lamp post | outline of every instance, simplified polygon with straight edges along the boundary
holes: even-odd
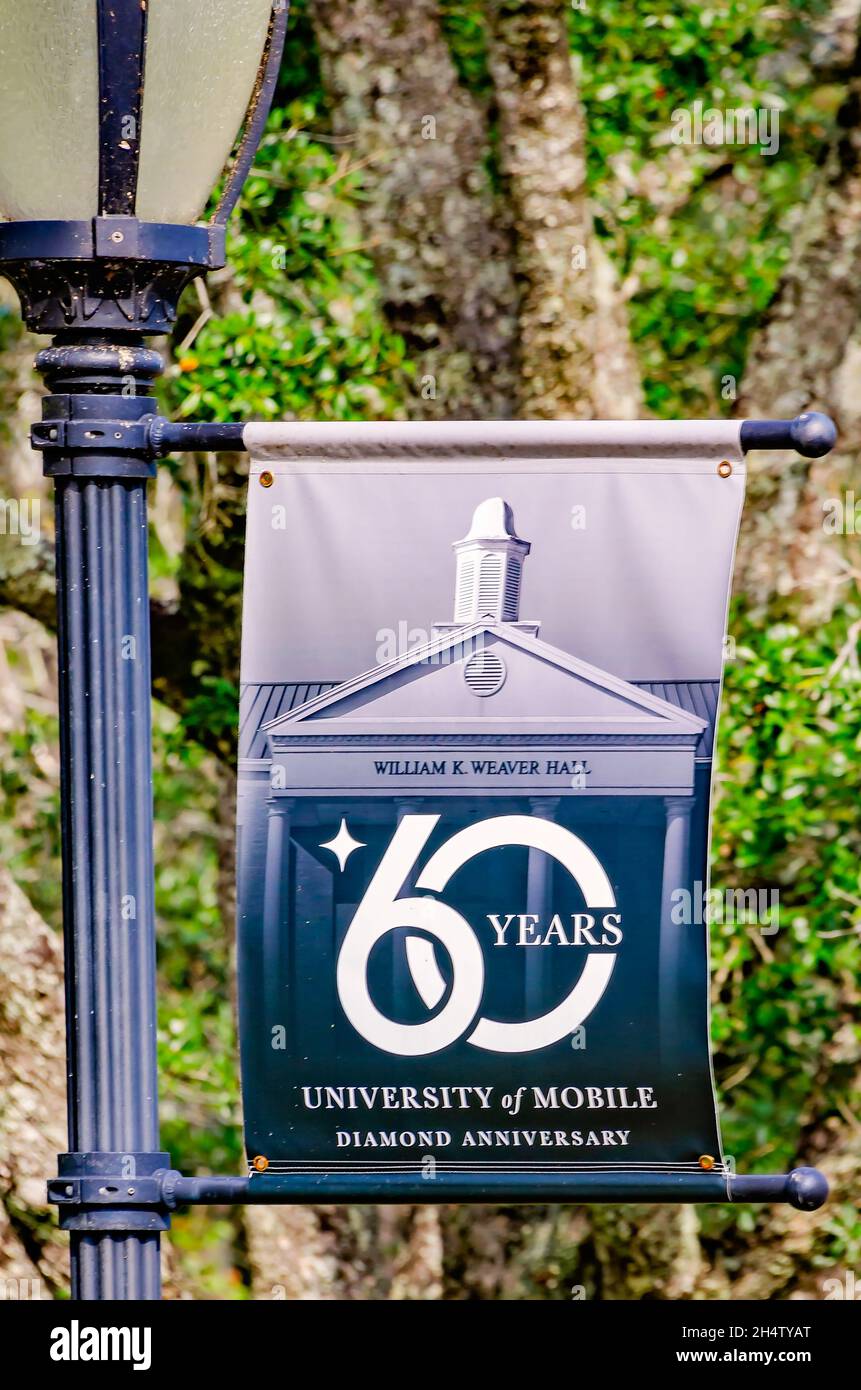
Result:
[[[33,440],[55,485],[69,1146],[52,1189],[71,1237],[72,1296],[87,1299],[158,1298],[160,1290],[159,1232],[168,1225],[153,1174],[170,1166],[158,1148],[155,961],[146,487],[160,453],[211,442],[213,433],[160,422],[150,388],[163,363],[144,338],[170,332],[181,292],[196,275],[224,264],[225,225],[254,158],[274,92],[288,13],[281,0],[81,0],[74,6],[51,0],[32,6],[0,0],[0,235],[0,271],[17,287],[27,328],[54,336],[36,360],[49,389]],[[242,129],[236,154],[212,220],[198,221]],[[214,432],[223,446],[240,440],[229,426]]]

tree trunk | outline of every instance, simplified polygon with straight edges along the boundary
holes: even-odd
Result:
[[[752,455],[747,505],[738,550],[735,587],[761,609],[773,595],[800,594],[802,612],[810,622],[826,619],[858,582],[857,549],[854,575],[845,541],[825,529],[823,504],[829,499],[844,500],[846,491],[858,485],[858,461],[861,450],[861,408],[858,385],[861,368],[861,349],[856,338],[861,304],[861,79],[853,78],[838,120],[843,133],[825,161],[819,184],[801,211],[789,261],[777,294],[752,344],[736,414],[740,417],[789,418],[806,409],[824,410],[835,418],[839,433],[837,450],[823,460],[789,460],[785,453]]]
[[[595,236],[586,188],[585,121],[574,83],[565,5],[558,0],[490,0],[490,66],[501,123],[501,163],[512,214],[517,286],[520,290],[518,317],[518,412],[522,417],[547,419],[636,418],[642,411],[640,382],[611,264]]]
[[[57,1229],[46,1200],[45,1180],[56,1173],[57,1154],[66,1149],[64,997],[61,942],[36,913],[4,867],[0,869],[0,1075],[3,1079],[0,1102],[0,1286],[10,1292],[9,1281],[36,1280],[28,1296],[48,1298],[68,1286],[66,1239]]]
[[[356,165],[366,165],[365,232],[378,268],[382,297],[389,319],[416,354],[418,377],[413,413],[418,416],[497,418],[512,414],[515,391],[514,345],[516,302],[507,234],[500,220],[485,168],[488,155],[487,129],[477,102],[461,86],[431,0],[312,0],[312,13],[337,133],[352,141]]]

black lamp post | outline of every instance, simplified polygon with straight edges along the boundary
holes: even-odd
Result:
[[[171,448],[241,445],[241,429],[172,426],[158,419],[150,387],[163,364],[144,337],[171,332],[180,295],[192,278],[224,263],[225,224],[250,168],[272,100],[286,28],[287,0],[80,0],[73,8],[47,0],[35,6],[0,0],[0,216],[0,270],[17,288],[26,325],[55,339],[36,359],[50,391],[32,439],[55,483],[60,692],[69,1149],[50,1188],[71,1236],[72,1296],[88,1299],[159,1297],[159,1233],[167,1223],[154,1174],[170,1164],[158,1147],[146,485],[158,456]],[[197,222],[245,117],[238,149],[212,221]]]

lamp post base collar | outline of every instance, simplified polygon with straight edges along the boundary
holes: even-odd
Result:
[[[31,445],[44,455],[44,475],[54,477],[144,479],[155,475],[154,454],[149,443],[149,428],[158,408],[150,387],[163,366],[161,355],[136,340],[119,343],[108,335],[97,335],[69,342],[60,340],[38,354],[37,365],[52,392],[42,402],[42,419],[31,427]]]

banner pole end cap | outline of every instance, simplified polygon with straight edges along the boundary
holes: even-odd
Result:
[[[790,433],[794,447],[802,456],[813,458],[824,456],[834,447],[837,437],[837,431],[834,421],[826,414],[819,412],[808,412],[800,415],[792,422]]]
[[[787,1189],[790,1205],[801,1211],[813,1211],[825,1204],[829,1194],[829,1185],[825,1176],[817,1169],[809,1167],[801,1167],[790,1172],[787,1179]]]

